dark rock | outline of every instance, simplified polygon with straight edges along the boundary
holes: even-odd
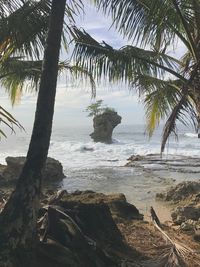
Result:
[[[198,221],[198,220],[200,217],[200,208],[193,206],[179,206],[181,207],[176,207],[171,214],[171,215],[173,222],[179,225],[189,220],[191,220]]]
[[[82,151],[94,151],[94,148],[90,147],[88,147],[84,146],[83,148],[82,146]]]
[[[77,267],[81,266],[81,264],[77,257],[77,255],[74,255],[72,251],[58,243],[59,242],[51,241],[47,243],[42,243],[41,241],[38,245],[37,252],[37,267],[42,267],[46,266],[51,267]]]
[[[92,139],[96,142],[112,143],[112,134],[113,130],[117,125],[121,123],[121,116],[118,115],[117,112],[113,111],[107,111],[102,114],[98,115],[94,117],[93,122],[94,132],[90,135]]]
[[[120,262],[119,256],[115,255],[115,250],[123,252],[126,248],[121,233],[118,229],[111,215],[108,205],[102,202],[96,203],[81,203],[79,198],[75,202],[75,196],[80,196],[81,192],[77,192],[73,196],[73,200],[69,201],[68,194],[60,192],[54,206],[49,206],[45,214],[40,213],[41,218],[38,223],[40,236],[41,243],[38,250],[38,266],[45,266],[60,267],[64,266],[91,267],[114,267],[119,266]],[[55,253],[59,250],[58,254]]]
[[[159,193],[156,196],[157,199],[160,199],[166,201],[178,202],[179,201],[185,200],[186,198],[195,196],[195,195],[200,193],[200,182],[190,181],[186,181],[188,182],[182,182],[175,186],[170,188],[167,192]]]
[[[101,193],[97,193],[92,191],[75,191],[74,193],[68,194],[63,196],[62,201],[66,202],[67,203],[75,203],[94,204],[98,204],[103,203],[107,204],[113,217],[114,218],[119,221],[122,219],[134,219],[139,220],[143,219],[143,215],[139,213],[139,210],[133,205],[127,202],[124,194],[110,194],[106,195]]]
[[[25,157],[7,157],[6,160],[7,165],[1,165],[0,168],[0,184],[3,185],[14,185],[16,182],[19,176],[26,159]],[[58,161],[52,158],[48,157],[47,159],[45,168],[43,174],[43,180],[45,183],[48,182],[58,182],[62,180],[65,176],[63,172],[63,168],[61,163]]]
[[[106,246],[108,243],[113,245],[111,247],[120,247],[123,245],[122,240],[122,236],[115,223],[111,215],[108,205],[103,203],[95,204],[87,204],[79,203],[81,204],[70,202],[64,202],[60,203],[61,207],[66,210],[70,216],[79,226],[85,234],[91,238],[101,246]]]
[[[131,156],[126,160],[131,161],[139,161],[144,159],[146,157],[139,155],[133,155]]]
[[[180,229],[184,231],[193,231],[196,223],[196,221],[190,219],[186,221],[181,224]]]
[[[139,211],[135,206],[131,204],[126,202],[127,201],[117,201],[118,200],[108,203],[108,205],[111,211],[113,218],[114,218],[118,221],[120,221],[122,219],[130,220],[133,219],[137,220],[141,220],[143,219],[143,215],[139,213]]]

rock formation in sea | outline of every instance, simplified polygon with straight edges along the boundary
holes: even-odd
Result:
[[[99,115],[96,115],[93,119],[93,124],[94,132],[90,135],[91,137],[95,142],[112,143],[112,136],[113,130],[117,125],[121,123],[121,116],[118,115],[117,112],[116,112],[112,110],[108,110]]]
[[[3,185],[9,185],[7,186],[13,185],[16,183],[17,179],[18,178],[23,166],[26,159],[25,157],[7,157],[6,160],[7,165],[0,165],[0,184]],[[65,176],[63,172],[63,168],[61,163],[59,161],[52,158],[48,157],[46,163],[43,173],[43,179],[44,183],[53,182],[60,182]]]

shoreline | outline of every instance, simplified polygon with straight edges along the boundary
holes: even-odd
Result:
[[[153,206],[162,222],[171,220],[170,212],[171,206],[161,201],[155,200],[156,194],[166,190],[180,182],[190,180],[197,180],[198,174],[199,172],[188,172],[184,175],[180,170],[187,160],[187,167],[189,171],[191,166],[194,167],[195,164],[200,165],[197,158],[177,156],[172,155],[167,159],[161,159],[159,154],[151,154],[151,155],[143,156],[138,155],[130,157],[129,162],[124,166],[113,166],[100,168],[80,169],[73,171],[65,172],[67,177],[57,184],[53,184],[52,188],[66,189],[68,192],[72,192],[76,190],[91,190],[96,192],[100,192],[108,194],[113,193],[124,193],[128,202],[136,205],[145,216],[148,221],[150,207]],[[164,171],[161,167],[158,171],[158,164],[165,167]],[[171,167],[178,166],[175,171],[171,169]]]
[[[47,210],[48,205],[54,209],[53,213],[58,211],[54,207],[61,208],[61,217],[58,221],[54,222],[54,216],[52,217],[53,223],[56,223],[53,232],[49,233],[47,239],[39,243],[38,263],[41,261],[41,256],[47,267],[51,263],[51,267],[66,267],[69,259],[68,253],[70,252],[70,257],[78,260],[87,262],[86,266],[90,266],[87,261],[88,255],[92,255],[92,261],[101,260],[111,260],[112,265],[101,265],[114,267],[121,266],[124,262],[128,267],[145,266],[157,266],[151,264],[159,261],[162,253],[166,253],[166,247],[170,248],[173,244],[166,245],[166,241],[161,232],[154,225],[150,217],[149,208],[144,213],[135,201],[130,202],[128,198],[126,203],[124,195],[119,192],[111,196],[93,192],[87,189],[85,192],[77,191],[73,193],[63,192],[63,190],[56,192],[54,183],[49,187],[55,190],[47,188],[42,197],[41,210],[43,212]],[[154,199],[151,203],[148,200],[148,205],[153,207],[162,225],[164,233],[179,244],[187,244],[187,250],[192,249],[194,254],[187,252],[187,256],[185,260],[187,263],[187,267],[199,267],[200,265],[195,263],[194,259],[198,258],[198,251],[200,251],[200,244],[193,240],[193,236],[186,234],[182,230],[177,231],[179,228],[172,226],[170,215],[171,203],[160,201]],[[81,231],[82,239],[78,241],[75,231],[71,232],[70,231],[72,221],[69,221],[68,217],[72,218]],[[62,232],[62,236],[67,235],[67,240],[71,239],[71,235],[74,235],[74,247],[69,243],[63,244],[57,235],[57,230]],[[120,182],[117,187],[119,191],[122,183],[121,176],[127,168],[126,166],[120,173],[117,180],[115,180],[116,176],[112,177],[116,182]],[[158,182],[158,177],[150,180],[151,174],[146,176],[147,185]],[[105,223],[105,221],[110,222],[111,218],[113,220],[111,224],[114,235],[109,235],[110,224]],[[61,220],[69,233],[58,228]],[[91,244],[97,246],[99,253],[91,252]],[[127,176],[122,182],[129,181],[133,183],[133,176]],[[112,239],[116,235],[118,236],[116,240],[120,247],[116,247]],[[1,196],[2,201],[0,207],[1,210],[7,199]],[[141,203],[144,207],[144,200],[137,200],[137,203]],[[82,251],[77,250],[81,240]],[[110,213],[104,210],[106,206],[110,208]],[[52,259],[57,261],[57,266],[52,264]],[[67,217],[63,216],[63,207]],[[165,182],[161,187],[166,189]],[[38,267],[43,267],[44,265],[37,264]],[[131,190],[130,193],[129,197],[133,197]],[[142,220],[141,212],[144,216],[144,220]],[[65,265],[61,264],[64,258]],[[119,173],[117,168],[114,173]],[[108,180],[105,180],[105,184],[108,184]],[[172,180],[170,184],[176,184]],[[46,216],[37,219],[39,221]],[[83,265],[71,265],[79,267]],[[128,167],[129,173],[132,168]],[[102,195],[105,200],[102,202]],[[95,199],[91,196],[95,194]],[[112,171],[108,173],[112,175]],[[45,239],[41,236],[41,240]],[[60,252],[57,254],[58,248]],[[170,187],[168,182],[167,187]],[[136,178],[142,177],[140,175]],[[143,181],[139,180],[141,184]],[[110,184],[112,186],[113,180]]]

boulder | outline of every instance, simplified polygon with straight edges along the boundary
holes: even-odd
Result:
[[[42,242],[39,247],[38,260],[41,264],[41,259],[43,259],[43,265],[37,264],[37,266],[47,266],[47,261],[49,261],[50,266],[69,266],[86,267],[84,266],[98,267],[117,266],[117,263],[112,260],[104,250],[106,251],[105,245],[108,245],[110,235],[106,235],[108,240],[102,238],[105,231],[115,234],[115,242],[118,241],[118,244],[123,245],[121,234],[114,223],[109,212],[106,211],[96,206],[91,209],[87,206],[82,210],[79,205],[78,214],[76,211],[76,218],[71,217],[69,210],[61,209],[63,207],[49,207],[46,214],[47,216],[43,220],[43,224],[47,224],[45,230],[40,239]],[[101,240],[103,240],[107,243],[101,246]],[[106,228],[108,222],[110,228]],[[97,234],[102,231],[100,236]],[[98,221],[100,217],[102,221]],[[101,223],[104,219],[104,224]],[[95,240],[91,237],[96,237]],[[101,239],[98,239],[101,235]],[[45,221],[47,217],[47,221]]]
[[[141,161],[145,160],[145,156],[137,155],[134,155],[130,156],[127,160],[129,161],[124,165],[127,167],[135,167],[136,164]]]
[[[75,205],[76,203],[89,204],[95,204],[99,205],[101,203],[107,204],[109,208],[113,218],[118,221],[123,220],[127,220],[132,219],[141,220],[143,219],[143,215],[139,213],[139,210],[133,205],[127,202],[126,199],[125,195],[120,193],[118,194],[110,194],[106,195],[102,193],[98,193],[91,191],[75,191],[74,193],[68,194],[64,194],[62,201],[68,205],[71,203],[70,205]],[[62,205],[59,201],[59,205],[61,205],[62,207]]]
[[[6,160],[7,165],[1,165],[0,168],[0,184],[3,185],[13,185],[16,183],[17,179],[19,176],[26,159],[25,157],[7,157]],[[65,176],[63,172],[63,168],[61,163],[59,161],[52,158],[48,157],[46,163],[43,174],[43,179],[44,183],[49,182],[60,182]]]
[[[91,137],[95,142],[112,143],[112,134],[113,130],[117,125],[121,123],[121,116],[118,115],[117,112],[110,110],[112,111],[107,111],[101,114],[94,117],[93,122],[94,132],[90,135]]]
[[[193,220],[190,219],[186,221],[181,224],[180,229],[184,231],[193,231],[196,226],[196,224],[197,222]]]
[[[195,196],[200,193],[200,182],[192,181],[186,181],[188,182],[183,182],[173,187],[172,187],[167,191],[162,193],[158,193],[156,196],[156,198],[161,200],[168,201],[176,202],[184,200],[189,197],[190,198],[194,197]]]
[[[181,206],[177,207],[172,211],[171,215],[173,222],[179,225],[180,225],[185,222],[189,220],[191,220],[198,221],[200,217],[200,207],[193,206],[187,205],[189,206]]]
[[[118,214],[122,214],[127,218],[128,213],[130,218],[132,214],[138,212],[136,208],[132,205],[127,203],[124,195],[120,194],[106,195],[90,191],[69,193],[65,190],[61,190],[56,193],[49,192],[50,196],[47,195],[48,201],[44,207],[40,209],[38,224],[38,232],[40,236],[41,243],[39,244],[37,257],[37,266],[62,267],[66,266],[81,267],[112,267],[121,266],[121,255],[127,251],[127,246],[124,242],[123,237],[117,226],[112,213],[113,209],[111,204],[119,202],[124,204],[125,211],[123,213],[121,205]],[[132,252],[137,253],[134,249]],[[115,212],[117,210],[115,206]]]

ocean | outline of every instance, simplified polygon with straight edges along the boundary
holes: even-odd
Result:
[[[145,126],[141,125],[120,125],[113,131],[113,144],[94,143],[91,139],[89,135],[92,131],[92,127],[87,126],[73,127],[57,127],[53,130],[49,153],[49,156],[59,160],[62,164],[66,177],[61,186],[70,192],[76,190],[93,190],[98,192],[111,193],[120,192],[124,193],[129,201],[139,207],[144,212],[149,209],[150,205],[155,205],[155,194],[178,182],[188,180],[198,180],[200,177],[200,168],[199,164],[200,154],[200,139],[198,139],[196,134],[186,128],[179,128],[179,141],[171,137],[161,161],[160,155],[157,156],[159,160],[155,162],[144,161],[134,167],[125,167],[128,158],[132,155],[137,155],[160,154],[160,148],[162,129],[157,130],[150,140],[145,133]],[[25,156],[28,148],[31,130],[24,132],[18,132],[7,137],[7,139],[2,139],[0,143],[0,163],[5,164],[5,158],[8,156]],[[172,163],[163,165],[164,160],[169,160]]]

